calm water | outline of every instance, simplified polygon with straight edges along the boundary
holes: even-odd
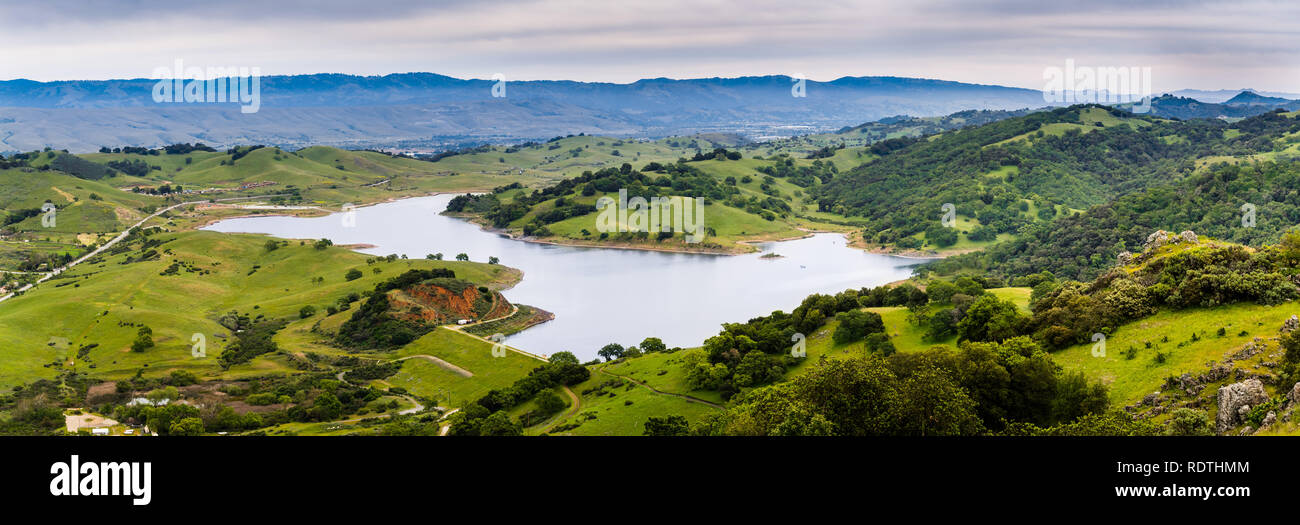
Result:
[[[485,262],[490,255],[500,257],[500,263],[524,271],[523,281],[504,293],[510,301],[539,307],[555,314],[555,319],[508,338],[508,344],[536,353],[548,354],[567,349],[584,360],[594,358],[599,347],[611,342],[632,346],[648,336],[660,337],[669,346],[694,347],[719,331],[722,322],[740,322],[778,310],[791,311],[807,295],[883,284],[908,277],[919,260],[867,253],[846,247],[846,240],[838,234],[820,234],[804,239],[762,244],[760,253],[737,256],[723,256],[555,246],[518,241],[484,231],[474,224],[441,215],[452,195],[408,199],[355,210],[355,225],[344,227],[344,217],[338,214],[320,218],[264,217],[230,219],[213,224],[205,229],[223,232],[265,233],[284,238],[327,238],[338,244],[372,244],[377,248],[359,250],[374,255],[403,254],[415,260],[440,251],[447,260],[464,251],[474,261]],[[780,259],[760,259],[763,252],[783,255]]]

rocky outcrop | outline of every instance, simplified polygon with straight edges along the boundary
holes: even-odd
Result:
[[[1300,328],[1300,319],[1297,315],[1293,315],[1288,319],[1286,320],[1280,330],[1283,334],[1292,332]]]
[[[1258,379],[1252,378],[1241,382],[1223,386],[1218,390],[1218,413],[1216,425],[1218,433],[1224,433],[1244,421],[1244,415],[1248,413],[1251,407],[1267,401],[1268,397],[1262,382]]]
[[[1158,230],[1148,235],[1143,246],[1143,251],[1149,251],[1160,247],[1168,243],[1169,239],[1169,233],[1163,230]]]
[[[1117,257],[1119,266],[1125,266],[1130,264],[1133,262],[1134,256],[1131,252],[1127,251],[1121,251]]]
[[[1229,356],[1229,362],[1248,359],[1267,349],[1267,343],[1257,336],[1253,341],[1249,342],[1245,345],[1237,352]]]
[[[1194,244],[1198,243],[1199,239],[1196,233],[1189,230],[1176,234],[1162,230],[1158,230],[1148,235],[1143,246],[1143,251],[1149,251],[1160,247],[1169,244],[1187,243]]]

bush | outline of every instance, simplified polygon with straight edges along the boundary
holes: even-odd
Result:
[[[842,344],[863,339],[869,334],[883,332],[884,326],[881,316],[877,313],[863,310],[852,310],[838,314],[839,324],[832,335],[833,341],[837,344]]]

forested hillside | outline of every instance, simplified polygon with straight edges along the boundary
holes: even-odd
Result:
[[[916,248],[923,244],[919,235],[941,247],[957,241],[937,239],[942,204],[953,203],[957,216],[974,220],[978,226],[964,233],[973,240],[991,238],[997,234],[1017,234],[1032,224],[1152,188],[1173,185],[1193,175],[1204,160],[1276,153],[1286,148],[1300,125],[1289,114],[1269,113],[1234,123],[1207,120],[1177,121],[1132,115],[1121,110],[1094,106],[1079,106],[1008,119],[977,127],[933,136],[928,140],[898,139],[898,147],[812,191],[820,210],[867,218],[864,243]]]

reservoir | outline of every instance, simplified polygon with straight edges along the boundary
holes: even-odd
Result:
[[[555,319],[506,338],[509,345],[544,355],[567,349],[583,360],[594,359],[599,348],[612,342],[626,346],[639,344],[646,337],[660,337],[668,347],[693,347],[719,332],[722,323],[737,323],[778,310],[789,312],[812,293],[835,294],[845,289],[879,285],[910,277],[913,267],[927,260],[868,253],[847,246],[843,235],[827,233],[796,240],[762,243],[759,253],[733,256],[691,254],[622,249],[560,246],[520,241],[485,230],[464,220],[441,215],[453,194],[405,199],[356,209],[352,220],[340,214],[311,218],[271,216],[229,219],[215,223],[203,229],[222,232],[262,233],[283,238],[328,238],[336,244],[368,244],[376,247],[358,250],[373,255],[403,254],[412,259],[423,259],[427,254],[442,253],[447,261],[463,252],[476,262],[486,262],[491,255],[499,258],[501,264],[523,270],[523,280],[503,294],[513,303],[533,306],[555,313]],[[762,254],[775,252],[783,257],[763,259]]]

